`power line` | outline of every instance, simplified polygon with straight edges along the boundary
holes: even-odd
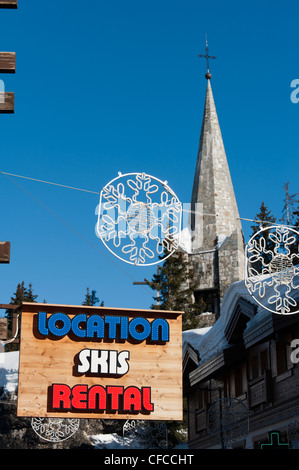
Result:
[[[42,183],[51,185],[65,188],[98,195],[99,197],[100,192],[84,189],[63,184],[48,181],[30,177],[22,175],[14,174],[6,172],[0,170],[0,174],[2,174],[5,176],[11,176],[24,179]],[[254,219],[238,217],[236,218],[240,220],[253,222],[259,224],[263,223],[264,224],[283,226],[293,228],[299,228],[295,225],[290,225],[266,221],[263,221],[258,219]],[[203,213],[199,212],[200,216],[205,216],[218,217],[218,214]],[[182,208],[182,212],[186,212],[196,214],[198,211],[188,210]]]
[[[101,193],[93,191],[75,187],[70,186],[62,184],[51,182],[34,178],[20,175],[4,172],[0,170],[0,173],[7,176],[11,176],[20,178],[30,180],[37,182],[48,184],[66,188],[84,192],[86,192],[99,195]]]

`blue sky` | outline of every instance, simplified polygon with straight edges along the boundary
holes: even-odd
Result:
[[[8,91],[15,91],[15,115],[1,115],[0,170],[77,187],[98,191],[119,172],[145,172],[168,182],[183,203],[190,201],[206,89],[205,62],[197,56],[204,52],[206,32],[211,54],[218,58],[211,63],[213,92],[241,218],[254,218],[263,200],[277,218],[281,216],[284,183],[289,182],[291,194],[297,192],[299,104],[291,103],[291,81],[299,78],[298,62],[298,22],[299,6],[297,1],[255,0],[248,2],[231,1],[157,0],[101,1],[53,0],[49,2],[19,0],[19,10],[0,10],[0,50],[17,52],[16,75],[0,75]],[[32,283],[39,300],[54,303],[81,304],[87,288],[94,289],[108,307],[149,308],[153,300],[151,290],[132,283],[151,277],[156,268],[135,267],[116,260],[95,235],[97,196],[18,179],[13,180],[54,213],[48,211],[12,182],[0,174],[1,220],[1,240],[11,241],[11,264],[1,266],[1,302],[8,302],[18,282]],[[249,222],[243,222],[246,241],[251,231]]]

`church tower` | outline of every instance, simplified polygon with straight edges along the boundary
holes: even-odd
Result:
[[[234,282],[244,279],[244,238],[236,200],[222,137],[211,86],[211,75],[208,68],[206,76],[207,84],[204,110],[191,201],[191,211],[192,250],[189,254],[189,260],[192,264],[199,282],[199,289],[194,293],[195,297],[201,296],[206,304],[206,310],[215,313],[218,317],[223,296],[227,288]],[[210,57],[206,52],[207,62]]]

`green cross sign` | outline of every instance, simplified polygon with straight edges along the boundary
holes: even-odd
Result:
[[[288,449],[288,443],[281,443],[280,440],[280,436],[279,432],[275,431],[269,433],[269,438],[270,442],[269,443],[261,444],[261,449]]]

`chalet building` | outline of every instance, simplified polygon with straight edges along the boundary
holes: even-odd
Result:
[[[190,448],[210,449],[219,448],[238,448],[251,449],[260,448],[261,444],[269,442],[270,432],[279,432],[280,443],[288,443],[290,448],[299,448],[299,366],[294,359],[297,351],[291,345],[292,339],[299,339],[299,314],[284,315],[272,313],[255,303],[247,292],[243,280],[231,285],[224,295],[220,317],[212,327],[183,332],[183,352],[184,392],[188,405],[188,443]],[[299,292],[293,292],[294,299],[299,303]]]

